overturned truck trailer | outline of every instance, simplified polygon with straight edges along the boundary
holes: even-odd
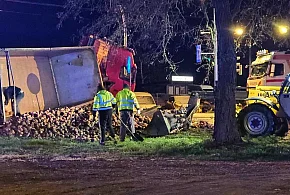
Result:
[[[24,93],[24,97],[19,104],[20,111],[23,113],[27,112],[45,110],[51,108],[74,105],[86,102],[92,100],[95,92],[97,91],[97,85],[101,82],[99,70],[96,60],[95,52],[93,47],[62,47],[58,48],[13,48],[0,51],[1,79],[1,100],[2,119],[13,114],[11,102],[6,106],[4,104],[3,87],[14,86],[21,88]]]

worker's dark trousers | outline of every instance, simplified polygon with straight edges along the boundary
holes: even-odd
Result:
[[[108,109],[110,110],[104,110],[98,111],[99,113],[99,122],[101,133],[101,137],[100,142],[104,142],[105,140],[105,131],[108,130],[111,137],[115,138],[115,134],[114,130],[112,126],[112,109]]]
[[[129,110],[125,110],[127,111],[120,111],[121,119],[132,132],[133,133],[135,133],[134,118],[133,111]],[[121,123],[120,132],[120,141],[124,141],[125,139],[127,129],[124,125],[124,124]]]

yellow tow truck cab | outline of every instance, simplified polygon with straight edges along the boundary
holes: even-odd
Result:
[[[248,98],[255,97],[262,97],[270,100],[276,103],[278,101],[272,96],[272,91],[275,90],[279,92],[281,85],[284,80],[286,75],[290,72],[290,51],[268,52],[268,50],[262,50],[257,52],[257,57],[255,61],[249,66],[249,76],[247,80],[247,86]]]

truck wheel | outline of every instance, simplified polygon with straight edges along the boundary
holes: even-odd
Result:
[[[273,133],[274,127],[275,125],[274,120],[274,116],[271,110],[265,106],[263,105],[256,104],[252,104],[242,110],[241,111],[238,115],[238,121],[239,129],[242,135],[249,135],[255,137],[259,136],[266,135]]]

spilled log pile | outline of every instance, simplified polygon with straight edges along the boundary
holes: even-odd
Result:
[[[64,138],[81,141],[93,141],[98,139],[99,133],[99,127],[97,120],[93,120],[91,112],[92,105],[87,105],[80,107],[69,107],[53,109],[49,109],[45,111],[33,112],[26,113],[20,116],[13,117],[6,122],[0,129],[0,136],[27,137],[39,139],[54,138],[59,139]],[[186,119],[184,111],[176,110],[162,110],[163,116],[169,119],[172,130],[180,129],[183,125]],[[144,130],[148,125],[152,119],[149,116],[135,115],[135,128],[140,131]],[[113,115],[113,126],[116,130],[117,135],[119,132],[119,128],[121,123],[115,115]],[[194,128],[211,128],[213,127],[203,121],[198,124],[194,124]]]

